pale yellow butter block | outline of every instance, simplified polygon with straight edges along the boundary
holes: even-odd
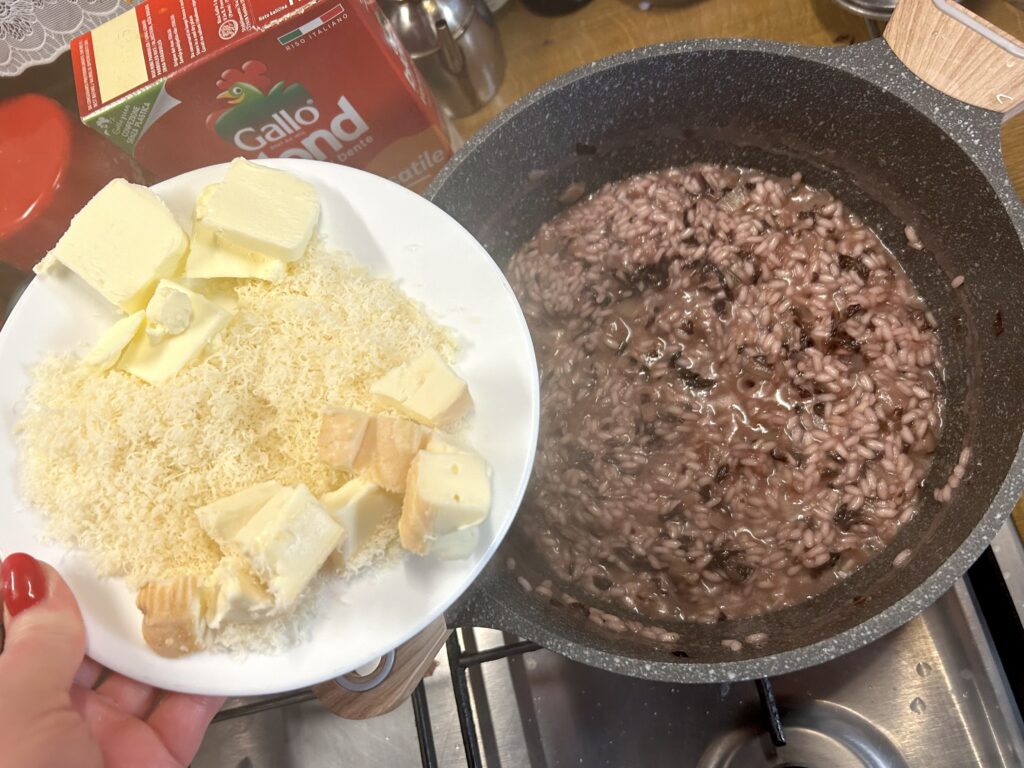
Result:
[[[355,472],[391,492],[404,493],[409,468],[415,456],[427,443],[431,434],[429,430],[407,419],[385,416],[376,416],[370,420],[358,453],[353,464]]]
[[[346,530],[346,535],[337,549],[332,555],[332,561],[339,570],[343,570],[364,548],[376,540],[383,526],[396,525],[401,509],[401,497],[386,491],[379,486],[361,478],[357,478],[350,481],[337,490],[323,495],[321,501],[329,515]]]
[[[234,538],[250,519],[273,497],[286,487],[277,482],[271,481],[257,484],[231,495],[220,499],[197,509],[196,515],[202,528],[215,542],[223,548],[229,547]]]
[[[146,333],[152,343],[157,344],[167,336],[178,335],[187,330],[193,320],[193,300],[194,292],[181,285],[168,280],[161,280],[156,289],[145,310],[146,322]]]
[[[444,426],[457,420],[472,408],[472,399],[467,385],[434,350],[427,350],[414,359],[391,370],[370,387],[370,392],[386,407],[393,408],[419,422],[433,427]]]
[[[286,610],[291,607],[345,535],[344,529],[330,517],[322,505],[303,484],[294,489],[287,488],[274,495],[233,538],[231,547],[247,559],[253,571],[268,588],[278,610]]]
[[[147,188],[116,178],[102,188],[74,217],[65,233],[39,266],[41,272],[54,261],[60,262],[113,304],[129,314],[145,307],[158,280],[174,275],[178,271],[188,246],[188,238],[158,196]]]
[[[427,554],[432,541],[448,534],[477,525],[485,519],[491,507],[490,473],[486,462],[478,455],[471,453],[437,453],[424,450],[417,454],[410,467],[399,527],[401,543],[407,550],[420,554]]]
[[[319,199],[313,186],[289,173],[237,158],[230,164],[225,180],[204,190],[197,201],[193,218],[193,244],[186,267],[187,277],[232,277],[277,280],[283,277],[287,263],[297,260],[304,254],[316,229],[320,213]]]
[[[145,319],[145,312],[141,310],[115,322],[100,338],[91,350],[83,359],[83,363],[101,370],[107,370],[115,365],[126,347],[136,335],[143,324]]]
[[[336,469],[352,471],[372,417],[368,414],[347,408],[331,407],[323,411],[318,443],[320,457],[326,463]]]
[[[159,384],[169,379],[199,356],[206,346],[230,321],[232,313],[201,295],[169,281],[161,281],[158,292],[166,286],[173,286],[174,290],[187,295],[191,304],[192,319],[183,332],[168,336],[161,334],[158,343],[154,343],[149,334],[139,334],[124,351],[118,364],[119,368],[152,384]],[[151,313],[147,307],[147,317]]]
[[[258,579],[244,560],[236,556],[225,556],[204,584],[206,617],[207,625],[213,629],[219,629],[223,622],[246,623],[265,618],[273,613],[275,606],[274,600],[265,587]]]

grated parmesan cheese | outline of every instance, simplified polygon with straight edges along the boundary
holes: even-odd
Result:
[[[450,360],[455,352],[454,339],[390,280],[372,277],[348,255],[331,253],[316,245],[279,283],[249,282],[237,286],[237,316],[213,341],[206,356],[156,388],[116,369],[98,374],[72,355],[51,356],[36,367],[18,428],[23,498],[45,514],[48,534],[63,545],[84,549],[101,574],[124,577],[134,589],[147,581],[213,571],[222,553],[200,528],[194,509],[265,480],[291,485],[305,483],[316,496],[338,488],[351,477],[328,467],[319,459],[317,441],[322,407],[331,403],[374,413],[385,412],[370,394],[369,385],[391,369],[430,348]],[[278,624],[239,626],[219,640],[220,646],[249,647],[246,637],[265,648],[275,634],[289,634]],[[396,531],[372,549],[371,560],[384,558],[398,536]],[[357,563],[345,573],[350,576],[369,563]]]

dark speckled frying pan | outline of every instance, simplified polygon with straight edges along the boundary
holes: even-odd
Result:
[[[785,176],[800,169],[808,183],[829,189],[865,218],[896,255],[939,319],[948,379],[946,417],[940,447],[925,486],[922,510],[881,553],[843,582],[802,604],[757,617],[714,624],[664,625],[681,633],[681,643],[670,648],[598,628],[579,613],[552,606],[517,586],[520,574],[534,584],[551,577],[542,559],[516,527],[477,584],[447,616],[450,625],[488,626],[506,630],[582,662],[642,677],[679,682],[713,682],[776,674],[822,662],[860,646],[908,621],[948,589],[986,547],[1024,488],[1024,401],[1018,385],[1024,375],[1024,213],[1007,176],[1000,152],[1000,121],[1024,99],[1024,49],[945,0],[902,0],[882,40],[844,48],[811,48],[756,41],[714,40],[652,46],[605,59],[555,80],[518,102],[477,134],[437,178],[427,195],[469,229],[502,265],[537,228],[560,210],[559,195],[574,181],[591,189],[638,172],[702,160],[753,167]],[[933,501],[932,490],[943,485],[964,444],[974,448],[967,479],[947,506]],[[768,643],[732,652],[721,641],[766,632]],[[913,224],[926,247],[923,252],[908,249],[903,224]],[[912,555],[895,568],[894,557],[907,548]],[[967,283],[955,291],[950,279],[962,273]]]

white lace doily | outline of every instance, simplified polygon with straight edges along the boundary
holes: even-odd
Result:
[[[30,66],[50,62],[67,49],[72,39],[136,5],[141,0],[0,0],[0,76],[15,76]]]

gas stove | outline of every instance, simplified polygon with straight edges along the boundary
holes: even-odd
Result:
[[[1010,523],[967,576],[922,615],[877,642],[827,664],[764,681],[689,686],[643,681],[590,668],[490,629],[471,629],[453,636],[436,669],[405,704],[389,714],[367,721],[346,721],[331,715],[306,690],[260,700],[231,701],[211,729],[192,768],[236,768],[345,766],[553,768],[567,766],[738,768],[967,768],[1009,768],[1024,765],[1024,727],[1020,715],[1024,678],[1021,612],[1024,608],[1024,548]]]

